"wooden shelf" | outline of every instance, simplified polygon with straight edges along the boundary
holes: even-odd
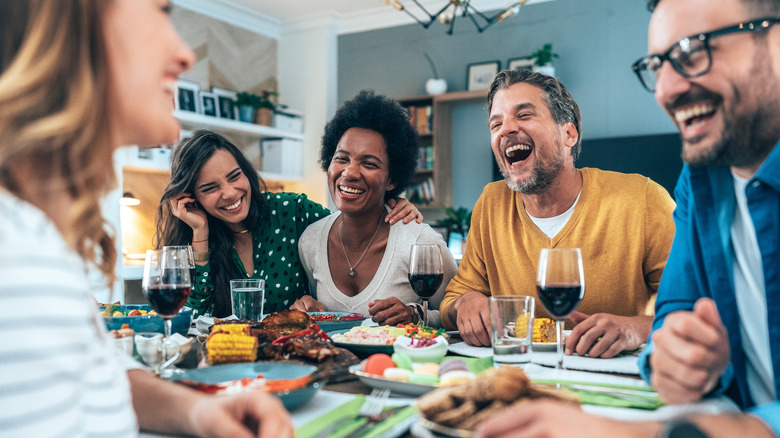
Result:
[[[280,130],[272,127],[238,121],[199,114],[186,111],[180,111],[176,110],[174,114],[182,124],[183,128],[192,130],[197,129],[207,129],[217,131],[222,133],[226,132],[238,135],[247,138],[286,138],[300,140],[304,139],[304,134]]]
[[[412,179],[412,184],[416,183],[432,177],[434,189],[434,199],[428,203],[420,203],[420,208],[439,208],[452,205],[452,108],[459,105],[472,104],[486,101],[488,90],[475,90],[473,91],[462,91],[430,96],[421,96],[396,99],[399,103],[405,106],[424,106],[431,105],[433,114],[433,122],[432,133],[419,134],[421,146],[433,146],[434,161],[432,169],[418,169]]]

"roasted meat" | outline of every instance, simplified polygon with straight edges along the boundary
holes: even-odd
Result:
[[[297,310],[288,309],[269,315],[260,322],[259,328],[267,330],[272,330],[284,335],[291,334],[305,329],[311,325],[316,323],[312,317],[305,312]]]

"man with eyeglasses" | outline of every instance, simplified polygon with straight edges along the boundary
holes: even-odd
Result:
[[[687,437],[780,436],[780,318],[780,146],[780,25],[780,0],[648,0],[648,7],[653,13],[649,28],[649,54],[632,65],[643,86],[651,91],[676,124],[682,136],[684,168],[675,191],[677,206],[675,211],[676,235],[658,292],[653,335],[639,362],[643,373],[668,405],[690,403],[725,391],[744,413],[700,414],[667,422],[625,422],[596,417],[565,405],[548,402],[536,402],[502,412],[483,422],[476,436],[568,437],[573,436]]]

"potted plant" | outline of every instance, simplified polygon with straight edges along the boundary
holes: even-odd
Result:
[[[472,212],[464,207],[455,208],[446,206],[441,209],[446,213],[446,218],[435,221],[435,225],[445,227],[449,230],[450,234],[457,233],[462,236],[462,253],[465,252],[465,248],[467,236],[470,225]]]
[[[239,114],[239,120],[243,122],[252,123],[255,118],[255,110],[260,107],[261,97],[250,92],[244,91],[236,93],[236,105],[238,106]]]
[[[256,123],[260,125],[271,126],[272,115],[276,105],[272,99],[271,101],[271,96],[279,96],[279,93],[275,91],[263,90],[261,95],[258,99],[257,107]]]
[[[533,71],[554,76],[555,72],[554,67],[552,64],[554,59],[558,58],[558,54],[553,52],[551,43],[546,43],[538,50],[532,54],[534,61]]]

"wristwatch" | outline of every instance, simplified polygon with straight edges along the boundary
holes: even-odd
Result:
[[[684,418],[679,418],[666,422],[666,423],[664,428],[658,438],[708,438],[708,435],[701,430],[696,424]]]

